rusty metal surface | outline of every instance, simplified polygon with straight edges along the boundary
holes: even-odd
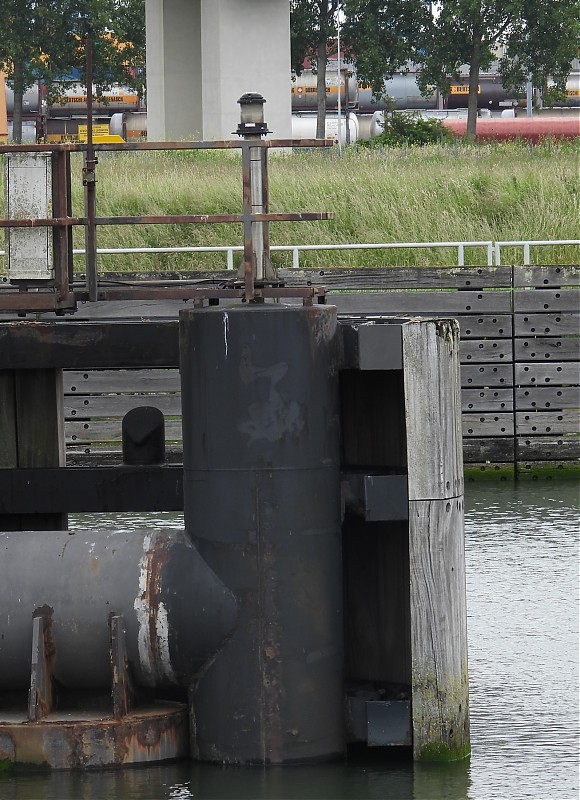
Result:
[[[50,284],[51,291],[40,291],[30,282],[20,282],[16,294],[13,283],[7,288],[0,288],[0,312],[25,314],[41,311],[74,311],[78,300],[98,301],[133,298],[152,299],[184,296],[154,286],[124,294],[99,287],[96,241],[96,232],[99,225],[213,224],[242,223],[244,251],[239,276],[243,283],[243,292],[232,295],[221,293],[221,297],[235,297],[250,302],[268,297],[304,297],[304,304],[312,304],[311,295],[305,295],[294,289],[288,294],[280,294],[278,287],[279,282],[271,265],[269,227],[270,222],[287,222],[331,220],[334,215],[330,212],[269,213],[268,165],[267,158],[269,147],[332,147],[332,140],[264,140],[255,136],[224,142],[141,142],[122,144],[95,145],[92,141],[92,124],[89,113],[88,144],[29,145],[0,147],[0,153],[52,153],[53,173],[53,218],[0,219],[0,228],[53,228],[55,278]],[[242,212],[234,214],[184,214],[178,215],[96,216],[96,151],[176,150],[180,149],[242,149]],[[84,217],[71,217],[70,152],[83,152]],[[72,226],[85,226],[85,290],[79,290],[72,287]],[[275,285],[278,293],[271,296],[257,289],[263,284]],[[220,294],[205,294],[205,299],[219,299]]]
[[[100,712],[84,713],[48,714],[41,723],[11,722],[0,722],[0,761],[15,765],[41,766],[56,769],[88,769],[157,762],[185,758],[189,753],[188,712],[185,704],[164,702],[136,710],[121,719],[103,718]]]
[[[53,707],[53,672],[56,653],[56,647],[52,631],[52,609],[45,606],[33,612],[32,621],[32,645],[31,668],[28,708],[28,721],[33,722],[38,722],[49,714]]]
[[[164,150],[230,149],[241,149],[248,144],[242,140],[233,140],[183,141],[178,141],[111,143],[96,143],[92,145],[95,152],[111,151],[141,151]],[[87,150],[87,145],[82,143],[49,143],[45,144],[0,145],[0,153],[19,152],[83,152]],[[333,139],[318,139],[304,138],[302,139],[270,139],[262,140],[252,145],[264,148],[306,147],[313,148],[331,148],[334,144]]]
[[[75,295],[72,293],[61,295],[54,291],[22,292],[0,290],[0,313],[47,311],[55,311],[66,310],[73,311],[77,305]]]
[[[176,299],[184,300],[193,299],[195,303],[201,304],[204,300],[215,299],[242,299],[249,300],[245,286],[227,288],[213,287],[198,287],[182,285],[174,287],[169,286],[147,287],[141,288],[136,286],[118,287],[99,287],[98,294],[98,299],[112,301],[117,300]],[[252,298],[274,299],[279,298],[295,298],[302,299],[305,305],[309,305],[314,302],[325,303],[326,292],[325,287],[315,286],[301,287],[269,286],[253,287]],[[83,290],[77,290],[74,297],[79,301],[88,300],[88,293]]]
[[[21,691],[30,688],[30,630],[32,615],[38,607],[47,606],[53,609],[52,630],[55,646],[54,677],[65,690],[110,690],[111,678],[109,615],[113,611],[124,616],[127,656],[136,686],[152,688],[186,686],[234,628],[238,608],[231,593],[205,563],[182,530],[78,532],[72,535],[65,531],[0,532],[0,691]]]
[[[125,717],[131,709],[133,692],[131,685],[125,637],[124,615],[112,612],[109,617],[110,639],[110,651],[112,674],[112,690],[113,718],[118,719]]]
[[[287,213],[256,213],[250,214],[245,217],[243,213],[231,214],[158,215],[95,217],[95,225],[183,224],[242,223],[246,218],[251,222],[258,222],[271,221],[277,222],[296,221],[326,221],[334,218],[333,212],[289,212]],[[75,226],[89,225],[89,217],[55,217],[46,218],[0,219],[0,228],[29,228]]]

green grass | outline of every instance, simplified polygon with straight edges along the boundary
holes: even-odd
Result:
[[[341,158],[336,151],[298,151],[269,158],[270,207],[273,212],[332,211],[336,218],[328,222],[272,223],[271,244],[373,243],[471,240],[572,239],[579,238],[579,148],[577,143],[548,143],[532,148],[523,142],[473,145],[453,144],[402,148],[344,149]],[[242,209],[241,162],[237,152],[166,151],[101,154],[97,172],[97,215],[104,215],[235,213]],[[242,245],[241,225],[179,225],[99,227],[97,240],[100,247]],[[443,266],[456,264],[456,250],[371,250],[367,251],[315,252],[301,254],[301,265],[313,268],[339,266]],[[225,254],[100,256],[99,271],[144,271],[225,268]],[[580,247],[548,247],[531,249],[534,263],[557,264],[580,264]],[[73,155],[73,213],[83,215],[80,155]],[[522,248],[502,249],[502,263],[522,263]],[[484,249],[466,251],[466,264],[486,264]],[[276,266],[291,265],[291,254],[273,254]],[[78,228],[74,234],[76,247],[83,247],[83,232]],[[76,257],[75,269],[83,271],[82,258]]]

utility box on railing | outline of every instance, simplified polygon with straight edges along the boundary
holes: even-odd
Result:
[[[49,218],[52,212],[52,169],[50,153],[28,153],[7,153],[5,165],[5,179],[7,195],[7,216],[11,219]],[[10,281],[44,281],[53,279],[52,238],[52,227],[15,227],[7,229],[6,244],[8,255]]]

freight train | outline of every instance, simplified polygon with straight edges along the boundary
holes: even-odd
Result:
[[[444,99],[435,88],[428,97],[421,95],[417,82],[417,72],[398,73],[385,82],[385,92],[390,102],[374,101],[371,89],[363,85],[346,68],[341,70],[340,93],[340,106],[345,119],[343,126],[343,140],[353,142],[358,138],[368,138],[377,132],[377,113],[388,106],[398,110],[433,112],[443,109],[452,115],[467,106],[468,89],[467,78],[452,84],[449,96]],[[70,82],[56,102],[48,103],[38,85],[31,87],[23,97],[23,129],[25,141],[71,141],[79,138],[79,126],[86,125],[86,92],[80,83]],[[93,104],[93,120],[99,132],[109,131],[124,138],[144,138],[146,134],[146,112],[138,94],[128,87],[114,86]],[[317,106],[317,76],[310,70],[305,70],[290,85],[290,89],[295,135],[302,136],[315,129],[312,118]],[[497,73],[480,73],[478,88],[478,107],[483,115],[490,112],[497,115],[503,110],[521,107],[525,102],[506,92]],[[326,79],[326,94],[329,135],[338,137],[337,113],[339,102],[338,71],[336,61],[330,61]],[[563,108],[571,110],[580,107],[580,70],[576,68],[569,76]],[[6,86],[6,106],[10,130],[14,106],[13,90]]]
[[[356,77],[343,69],[341,73],[341,108],[359,114],[368,114],[388,107],[397,110],[456,110],[467,106],[469,88],[467,77],[451,84],[450,94],[445,99],[434,86],[431,95],[422,96],[417,82],[418,73],[414,71],[397,73],[384,82],[385,94],[390,100],[374,100],[372,90],[358,81]],[[504,89],[500,75],[496,72],[480,73],[478,85],[478,108],[494,111],[520,106],[525,108],[525,101]],[[292,112],[315,111],[317,106],[316,76],[311,70],[305,70],[291,84]],[[326,103],[328,111],[336,111],[338,104],[338,75],[335,61],[330,63],[326,79]],[[574,70],[569,76],[566,87],[566,96],[560,105],[564,107],[580,107],[580,70]]]
[[[22,111],[23,125],[23,141],[43,141],[54,142],[79,140],[79,126],[86,125],[87,99],[85,87],[76,82],[71,82],[64,86],[59,97],[49,103],[41,86],[35,84],[27,90],[23,97]],[[93,101],[93,120],[95,125],[100,125],[102,130],[106,127],[108,132],[111,116],[115,113],[126,113],[140,110],[142,106],[138,93],[129,87],[115,85]],[[14,111],[14,91],[6,85],[6,108],[10,130]]]

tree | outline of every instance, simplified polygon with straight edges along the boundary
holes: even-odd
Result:
[[[86,78],[86,43],[88,38],[92,40],[93,58],[93,84],[98,94],[115,83],[130,85],[142,90],[144,83],[145,49],[145,13],[144,0],[85,0],[81,3],[76,0],[63,0],[68,6],[63,45],[54,51],[51,58],[52,80],[58,82],[56,75],[63,77],[73,71]]]
[[[424,91],[429,84],[435,84],[445,96],[449,93],[451,80],[459,78],[459,69],[464,64],[469,64],[469,85],[467,135],[472,138],[476,133],[478,80],[480,70],[489,68],[492,62],[498,59],[498,51],[506,47],[508,55],[500,61],[500,68],[508,81],[517,82],[529,71],[547,80],[547,73],[554,71],[560,84],[564,74],[568,74],[574,51],[578,53],[578,0],[442,0],[438,5],[439,14],[433,18],[424,43],[424,52],[419,84]]]
[[[345,42],[349,49],[349,57],[356,65],[357,78],[372,87],[375,97],[382,97],[385,91],[384,82],[396,72],[418,58],[418,50],[424,40],[426,31],[431,23],[431,16],[424,0],[345,0],[344,10],[345,20],[343,29]]]
[[[16,142],[20,142],[22,133],[22,97],[27,88],[31,87],[45,66],[42,61],[42,53],[40,42],[53,34],[49,21],[45,18],[47,9],[30,0],[0,0],[0,16],[2,20],[0,27],[0,69],[5,73],[14,90],[13,137]]]
[[[292,68],[297,75],[301,74],[305,58],[309,57],[317,75],[317,119],[316,138],[325,138],[326,102],[326,80],[327,58],[329,44],[334,40],[336,33],[336,16],[343,4],[343,0],[291,0],[290,6],[291,20],[291,40]]]
[[[580,2],[576,0],[529,0],[524,4],[520,25],[514,26],[507,36],[505,52],[499,63],[505,88],[522,91],[529,78],[534,86],[540,91],[543,100],[549,102],[562,100],[572,60],[580,55]]]
[[[49,3],[35,0],[0,0],[0,69],[6,73],[14,91],[13,140],[20,143],[22,130],[22,95],[37,81],[42,81],[50,93],[57,91],[58,79],[68,75],[75,70],[86,79],[85,46],[88,35],[94,40],[94,84],[100,91],[118,81],[142,87],[144,77],[127,68],[144,65],[145,25],[144,0],[53,0]]]

